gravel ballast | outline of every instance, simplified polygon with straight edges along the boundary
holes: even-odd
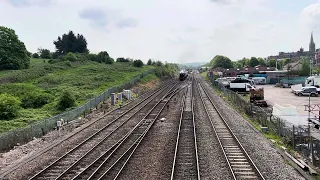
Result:
[[[198,90],[194,89],[195,107],[195,119],[197,138],[197,143],[199,163],[199,167],[200,177],[204,179],[217,179],[224,180],[233,178],[226,160],[217,138],[213,129],[209,118],[205,110],[199,94]],[[211,118],[220,118],[215,114],[211,114]]]
[[[271,142],[258,131],[253,128],[248,121],[244,118],[217,94],[206,81],[204,84],[209,93],[210,96],[213,101],[226,120],[228,124],[244,147],[253,161],[256,165],[262,174],[266,179],[279,180],[301,180],[306,179],[301,175],[292,167],[285,162],[285,161],[273,146]]]
[[[164,109],[155,123],[134,153],[128,163],[123,170],[118,179],[147,179],[145,180],[154,179],[170,179],[173,161],[175,150],[175,146],[181,110],[180,109],[181,107],[182,93],[181,91],[177,97],[173,97],[169,103],[169,109]],[[160,118],[165,118],[165,120],[161,121]]]

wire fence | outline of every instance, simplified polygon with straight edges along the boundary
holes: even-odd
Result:
[[[19,144],[23,144],[28,142],[34,138],[38,138],[55,129],[57,125],[57,121],[63,120],[68,123],[72,121],[78,117],[89,112],[91,109],[96,107],[110,97],[111,93],[123,91],[121,90],[125,89],[129,89],[134,85],[142,78],[150,73],[154,73],[154,69],[151,69],[137,76],[130,81],[121,85],[110,88],[106,90],[102,93],[96,97],[88,101],[83,105],[76,108],[57,115],[43,120],[37,121],[37,122],[20,129],[13,130],[6,133],[0,135],[0,151],[8,150],[12,148],[19,143]]]
[[[255,122],[260,125],[262,131],[280,136],[282,142],[288,145],[293,149],[298,152],[306,159],[311,160],[311,153],[310,138],[312,138],[314,157],[313,164],[319,166],[320,164],[320,143],[319,139],[312,136],[320,133],[320,131],[311,127],[311,136],[310,137],[309,131],[310,128],[307,126],[296,126],[282,118],[272,115],[272,111],[269,109],[265,109],[255,105],[248,100],[245,99],[242,95],[228,89],[223,84],[219,83],[212,78],[210,80],[213,85],[218,88],[224,97],[225,97],[242,112],[249,116]]]

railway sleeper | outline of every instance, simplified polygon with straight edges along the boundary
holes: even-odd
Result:
[[[241,179],[260,179],[256,176],[248,176],[242,175],[238,177]]]

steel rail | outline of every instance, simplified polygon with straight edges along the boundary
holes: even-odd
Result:
[[[123,122],[125,122],[131,118],[133,116],[138,113],[141,109],[145,107],[153,100],[162,92],[165,90],[166,90],[166,88],[171,86],[171,84],[168,85],[163,87],[153,93],[150,94],[152,95],[149,95],[137,104],[132,107],[128,110],[121,114],[116,118],[107,124],[89,137],[83,141],[67,152],[49,165],[33,176],[28,180],[30,180],[35,179],[46,171],[58,162],[69,154],[76,150],[101,132],[107,128],[112,124],[122,117],[128,113],[133,109],[137,107],[141,104],[146,100],[154,95],[155,95],[155,97],[149,100],[146,104],[141,107],[132,115]],[[115,130],[109,134],[109,135],[99,142],[99,144],[113,133]],[[122,123],[116,130],[124,124],[125,123]],[[174,87],[177,83],[176,83],[172,86]],[[103,118],[102,116],[101,120]]]
[[[256,174],[258,180],[259,179],[264,180],[263,176],[246,151],[238,139],[235,135],[217,107],[213,102],[207,91],[204,86],[200,83],[198,83],[197,87],[202,103],[205,108],[206,113],[210,121],[214,131],[224,155],[234,179],[238,179],[238,176],[235,171],[231,164],[232,163],[231,158],[229,160],[229,158],[226,151],[225,152],[225,148],[228,149],[223,145],[222,140],[223,138],[220,137],[209,113],[207,106],[205,105],[204,98],[201,92],[201,88],[214,109],[217,113],[220,118],[228,131],[231,135],[233,139],[236,143],[241,151],[245,156],[248,162],[252,167],[252,170],[256,173],[251,176],[253,177],[247,177],[252,179]],[[241,177],[241,174],[240,176],[241,179],[246,179],[245,177]],[[250,173],[250,167],[248,170],[249,170]],[[247,172],[249,171],[244,171]]]
[[[192,89],[193,87],[193,78],[192,76],[190,92],[188,92],[186,93],[190,93],[191,109],[192,119],[191,117],[192,125],[192,134],[194,143],[194,147],[193,147],[195,155],[195,157],[191,157],[195,159],[197,179],[200,179],[199,165],[197,147],[197,141],[196,134],[195,123],[194,118],[195,120],[194,111],[194,101]],[[176,164],[179,154],[179,147],[180,143],[184,141],[184,139],[181,139],[182,125],[184,123],[183,120],[184,115],[185,111],[184,109],[187,102],[187,96],[189,95],[185,95],[184,104],[180,117],[180,119],[177,138],[175,152],[173,163],[172,171],[171,176],[171,180],[175,178],[176,172],[176,168],[177,164]]]
[[[2,171],[0,173],[0,178],[4,178],[7,175],[21,166],[31,161],[41,155],[47,152],[58,145],[62,142],[67,140],[71,138],[80,132],[82,131],[76,131],[76,132],[51,145],[50,145],[39,151],[36,155],[28,157],[27,159],[23,161],[10,166]],[[85,125],[84,125],[83,129],[91,126],[100,120],[104,118],[117,110],[121,109],[120,108],[120,107],[114,109],[100,117],[96,119]],[[146,99],[156,93],[161,89],[170,85],[174,81],[170,81],[164,85],[160,88],[155,91],[151,91],[151,90],[141,95],[141,97],[146,96],[144,99]],[[132,103],[134,101],[129,101],[123,105],[122,108],[122,109]],[[139,104],[136,105],[138,105],[142,103],[145,100],[138,101]]]
[[[178,143],[180,136],[181,125],[182,121],[183,115],[185,104],[186,96],[186,92],[185,94],[182,99],[183,99],[182,104],[180,116],[178,130],[176,141],[175,152],[173,162],[171,177],[171,180],[173,180],[174,173],[175,169],[175,165],[177,157]]]
[[[127,159],[126,160],[116,175],[114,179],[114,180],[117,179],[120,174],[130,159],[133,154],[140,144],[145,136],[146,136],[149,131],[153,125],[155,121],[160,115],[167,104],[172,98],[173,97],[183,89],[184,88],[180,88],[175,91],[174,92],[165,103],[157,114],[156,116],[149,126],[144,132],[144,133],[138,140],[138,142],[132,144],[136,145],[135,146],[134,148]],[[110,169],[114,166],[116,165],[114,164]],[[107,174],[107,172],[103,173],[106,174]],[[128,150],[129,152],[129,149]]]
[[[141,121],[124,136],[119,140],[116,143],[112,144],[114,145],[104,152],[96,159],[89,165],[86,168],[82,169],[80,173],[79,173],[74,177],[72,178],[75,179],[80,178],[81,175],[90,168],[97,162],[105,156],[108,155],[106,158],[100,165],[91,175],[89,178],[89,179],[93,177],[94,175],[102,166],[113,154],[121,145],[133,132],[135,129],[139,127],[144,120],[144,118],[148,116],[157,105],[161,103],[161,102],[171,91],[174,87],[173,85],[168,92],[162,97],[152,109],[148,111],[147,115],[144,116]]]

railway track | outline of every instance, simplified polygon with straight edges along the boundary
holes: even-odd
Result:
[[[169,96],[166,100],[167,95],[163,98],[149,110],[136,126],[121,139],[111,147],[105,151],[90,164],[84,168],[74,177],[71,179],[116,179],[120,174],[125,166],[140,143],[146,135],[159,115],[165,107],[168,102],[179,90],[175,90],[168,93]]]
[[[224,155],[230,170],[234,179],[238,180],[243,179],[249,179],[264,180],[263,176],[258,169],[251,159],[248,154],[234,134],[229,126],[219,111],[216,107],[205,88],[201,83],[196,82],[197,88],[200,94],[200,97],[210,121],[214,131]],[[218,114],[218,118],[213,118],[213,114]]]
[[[65,179],[69,177],[71,172],[75,173],[78,168],[84,165],[80,160],[84,159],[89,160],[96,157],[100,155],[100,151],[103,150],[110,145],[110,141],[115,141],[116,137],[111,137],[119,130],[119,134],[123,134],[136,124],[135,122],[130,123],[131,127],[123,128],[122,126],[128,123],[128,121],[134,117],[138,117],[142,115],[147,110],[149,110],[148,106],[152,106],[158,102],[162,98],[172,91],[177,83],[175,85],[171,84],[147,96],[144,100],[148,100],[146,102],[142,101],[127,110],[121,114],[116,118],[106,124],[101,128],[97,128],[93,134],[78,144],[49,165],[40,171],[29,179]]]
[[[172,170],[171,179],[200,179],[199,168],[197,149],[196,135],[194,117],[194,101],[192,91],[192,83],[188,87],[188,91],[184,99],[184,104],[181,113],[176,145],[175,153],[174,157]]]

